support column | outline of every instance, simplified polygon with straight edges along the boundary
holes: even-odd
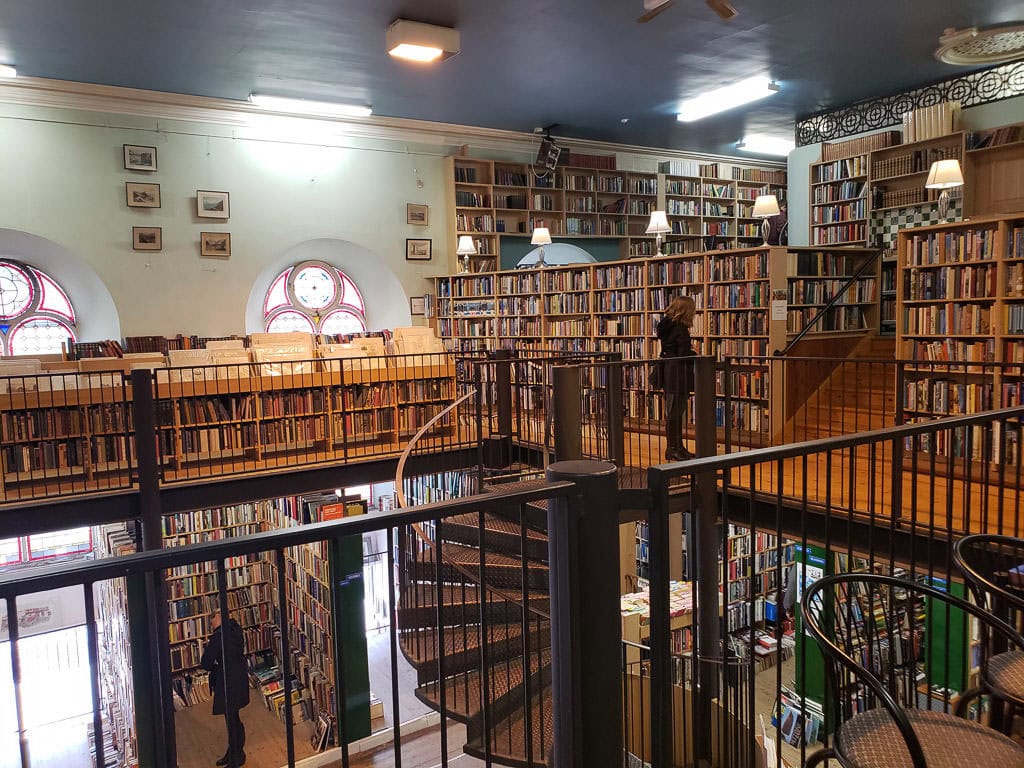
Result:
[[[563,768],[620,768],[623,760],[621,638],[621,622],[619,596],[617,478],[616,466],[607,462],[577,460],[556,462],[545,473],[549,481],[568,480],[577,484],[577,494],[550,500],[548,513],[554,730],[553,760],[548,763]]]
[[[582,458],[582,395],[581,368],[568,366],[553,367],[553,388],[552,407],[554,412],[555,450],[555,462],[576,460]]]

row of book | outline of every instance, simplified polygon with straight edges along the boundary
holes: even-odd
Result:
[[[751,254],[712,257],[710,267],[711,273],[710,277],[712,281],[755,280],[768,278],[768,253],[755,253]]]
[[[948,339],[929,341],[917,341],[910,346],[911,358],[918,361],[987,363],[994,362],[995,344],[993,340],[971,342]],[[1022,355],[1024,355],[1024,347],[1021,348]]]
[[[866,188],[866,182],[850,181],[844,181],[840,183],[815,186],[812,191],[812,203],[817,205],[863,198]]]
[[[818,308],[788,309],[787,314],[787,333],[798,333],[814,321],[816,332],[863,330],[868,326],[861,306],[853,306],[835,305],[822,313]]]
[[[929,335],[984,336],[992,333],[991,318],[992,309],[988,306],[981,304],[957,303],[916,307],[908,307],[904,309],[904,334],[909,335]]]
[[[726,308],[733,309],[750,309],[767,307],[770,291],[767,282],[757,281],[750,282],[738,282],[710,285],[708,291],[709,310],[718,311]]]
[[[954,300],[974,298],[988,298],[996,296],[996,266],[957,265],[935,269],[911,269],[907,275],[906,301],[950,299]]]
[[[983,229],[916,235],[908,239],[903,263],[907,266],[934,265],[975,261],[993,260],[994,254],[996,229]]]
[[[884,131],[853,139],[837,142],[825,143],[822,147],[822,161],[830,161],[855,155],[865,155],[869,152],[898,145],[902,142],[903,138],[899,129],[898,130]]]
[[[812,183],[820,183],[852,179],[866,176],[868,172],[867,155],[859,155],[834,161],[829,163],[813,166]]]
[[[766,336],[768,332],[768,318],[765,312],[758,311],[750,311],[746,312],[712,312],[707,320],[708,334],[719,336]]]
[[[873,182],[880,181],[895,177],[925,172],[931,168],[932,163],[947,159],[962,159],[959,145],[955,146],[937,147],[913,150],[906,153],[879,159],[874,159],[871,172]]]
[[[812,223],[816,225],[860,220],[866,218],[866,201],[863,197],[850,202],[826,206],[820,205],[812,207]]]
[[[589,314],[589,293],[567,293],[565,294],[549,294],[544,297],[543,305],[545,314]]]
[[[908,143],[926,140],[952,134],[958,130],[961,113],[961,102],[951,101],[918,108],[905,114],[903,118],[903,132],[904,140]]]
[[[944,379],[923,379],[915,381],[909,381],[905,383],[903,404],[905,410],[933,414],[950,415],[976,413],[993,408],[993,384],[988,382],[978,383],[957,382]],[[1003,389],[1003,407],[1011,407],[1018,402],[1019,384],[1004,384]]]
[[[816,226],[813,231],[814,239],[813,245],[834,245],[862,241],[866,240],[867,230],[866,224],[862,223],[849,224],[825,225]]]
[[[842,278],[806,278],[788,281],[788,300],[790,304],[825,304],[843,289],[847,281]],[[862,303],[873,302],[876,297],[875,293],[876,283],[874,278],[864,278],[853,283],[844,298],[844,302],[857,302]]]

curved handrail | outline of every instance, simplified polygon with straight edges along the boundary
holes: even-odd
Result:
[[[404,492],[404,477],[405,467],[412,452],[419,439],[428,432],[430,428],[448,413],[477,393],[476,388],[471,388],[467,393],[460,397],[425,423],[413,436],[400,456],[396,470],[395,483],[399,509],[408,507],[407,499]],[[466,577],[473,583],[478,583],[481,588],[501,598],[517,605],[542,618],[550,620],[550,614],[530,604],[528,600],[525,606],[521,596],[492,585],[479,583],[479,574],[474,572],[451,559],[442,552],[442,558],[449,567]],[[416,523],[410,526],[429,549],[434,550],[436,544],[425,532],[420,524]]]
[[[413,449],[420,438],[424,435],[439,421],[448,413],[477,393],[476,387],[471,389],[430,419],[414,434],[400,456],[396,469],[395,484],[399,507],[403,508],[408,506],[404,491],[404,469]]]

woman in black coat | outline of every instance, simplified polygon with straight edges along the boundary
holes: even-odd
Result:
[[[228,748],[224,756],[217,761],[217,765],[235,768],[244,764],[245,729],[240,717],[240,709],[248,705],[250,698],[248,672],[245,654],[245,641],[242,629],[234,619],[230,618],[226,628],[221,627],[220,610],[214,612],[211,622],[213,630],[202,656],[200,666],[210,672],[210,686],[213,697],[212,714],[224,714],[228,732]]]
[[[676,360],[662,363],[662,385],[665,396],[667,445],[665,457],[666,461],[683,460],[692,456],[683,443],[683,421],[689,396],[692,390],[692,367],[691,363]],[[690,332],[696,308],[692,298],[678,296],[673,299],[657,327],[657,335],[661,345],[660,358],[680,358],[694,355]]]

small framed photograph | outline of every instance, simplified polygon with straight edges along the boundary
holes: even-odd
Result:
[[[429,224],[429,205],[407,203],[407,223],[411,225],[426,226]]]
[[[123,144],[124,168],[128,170],[148,171],[152,172],[157,170],[157,147],[147,146]]]
[[[196,196],[197,208],[197,217],[205,218],[228,219],[230,216],[229,203],[229,193],[225,192],[201,190],[197,190]]]
[[[429,239],[415,239],[409,238],[407,241],[406,259],[414,261],[429,261],[432,257],[432,241]]]
[[[414,296],[410,298],[410,311],[413,316],[425,316],[425,296]]]
[[[211,232],[201,232],[201,256],[210,257],[228,258],[231,254],[231,236],[229,233]]]
[[[158,251],[162,250],[162,227],[152,227],[136,226],[132,228],[132,236],[133,250],[138,251]]]
[[[149,208],[160,208],[161,204],[160,185],[156,183],[144,183],[126,182],[126,202],[128,207]]]

